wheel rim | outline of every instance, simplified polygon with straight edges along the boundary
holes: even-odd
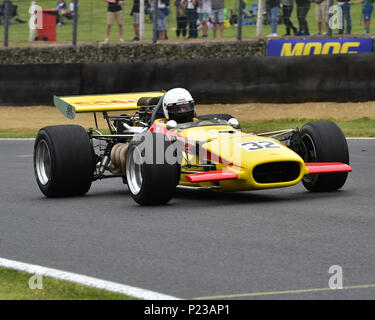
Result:
[[[139,150],[136,146],[132,146],[128,152],[126,164],[126,174],[129,190],[135,195],[136,195],[140,192],[142,185],[143,178],[142,177],[142,158],[141,154]]]
[[[36,171],[39,182],[43,185],[45,185],[50,181],[51,175],[51,156],[49,148],[45,140],[40,140],[37,146],[36,151]]]
[[[308,162],[317,162],[317,157],[316,148],[314,142],[312,138],[309,134],[306,134],[302,136],[301,141],[302,146],[304,150],[304,152],[303,159],[305,163]],[[314,178],[314,176],[309,174],[310,175],[305,175],[303,178],[304,181],[308,183],[312,181]]]

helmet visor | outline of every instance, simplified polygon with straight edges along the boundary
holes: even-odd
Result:
[[[176,104],[168,105],[167,108],[169,113],[172,114],[177,114],[189,112],[194,111],[194,102],[192,101],[188,102],[185,102]]]

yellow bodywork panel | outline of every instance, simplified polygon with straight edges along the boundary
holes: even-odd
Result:
[[[113,94],[103,95],[92,95],[82,96],[60,97],[54,96],[54,104],[67,118],[74,119],[76,113],[91,112],[98,112],[121,111],[136,110],[140,109],[137,105],[138,100],[143,97],[160,97],[164,95],[164,92],[142,92],[138,93]]]
[[[184,174],[181,175],[180,185],[201,187],[212,186],[220,186],[222,191],[228,191],[251,190],[286,187],[294,185],[301,181],[304,175],[309,173],[305,165],[303,160],[299,155],[276,139],[244,133],[238,130],[234,130],[230,125],[204,125],[178,130],[177,134],[182,139],[186,139],[190,144],[194,144],[195,141],[199,141],[201,154],[199,159],[193,154],[188,154],[181,165],[192,164],[202,164],[201,160],[204,159],[216,164],[217,171],[224,169],[236,172],[238,179],[224,180],[213,182],[209,182],[191,183],[187,181]],[[262,183],[258,183],[254,178],[253,171],[256,166],[263,164],[278,162],[292,162],[298,164],[300,173],[291,180],[282,182]],[[161,120],[159,124],[166,126]]]

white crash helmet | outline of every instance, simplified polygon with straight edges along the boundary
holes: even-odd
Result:
[[[163,101],[163,109],[165,117],[169,120],[175,120],[177,123],[192,122],[195,115],[195,108],[194,101],[190,93],[186,89],[180,88],[175,88],[168,91],[165,95]]]

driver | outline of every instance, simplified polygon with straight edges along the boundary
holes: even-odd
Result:
[[[165,95],[163,101],[163,108],[164,114],[167,120],[174,120],[178,123],[192,122],[194,120],[195,112],[195,108],[194,101],[190,93],[186,89],[180,88],[175,88],[168,91]]]

